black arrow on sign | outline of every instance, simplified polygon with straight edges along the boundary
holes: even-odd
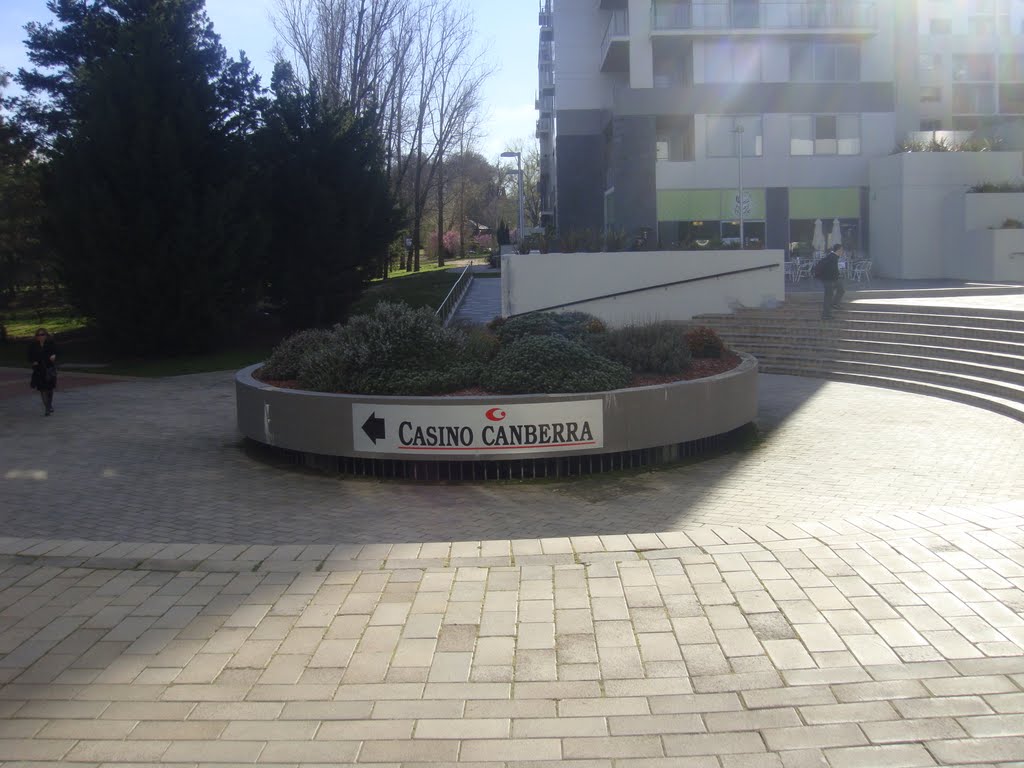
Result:
[[[374,411],[362,426],[364,432],[373,442],[376,446],[378,439],[385,439],[386,435],[385,428],[385,420],[382,418],[376,418]]]

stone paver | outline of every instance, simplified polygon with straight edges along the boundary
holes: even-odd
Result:
[[[0,400],[0,764],[93,765],[364,764],[382,766],[575,766],[579,768],[1010,765],[1024,758],[1024,426],[976,409],[912,395],[782,377],[762,376],[762,443],[744,453],[653,473],[531,485],[419,486],[336,479],[273,466],[243,452],[233,430],[231,377],[214,374],[169,381],[126,382],[62,393],[58,418],[39,419],[29,398]]]

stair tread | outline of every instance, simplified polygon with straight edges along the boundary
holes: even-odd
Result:
[[[842,377],[891,384],[905,384],[915,388],[920,388],[955,394],[965,398],[975,399],[990,402],[1019,413],[1021,418],[1024,419],[1024,403],[1011,399],[983,392],[930,382],[924,382],[914,379],[903,379],[866,373],[839,371],[825,371],[820,372]],[[784,370],[786,366],[778,366]],[[773,371],[764,371],[769,374]]]

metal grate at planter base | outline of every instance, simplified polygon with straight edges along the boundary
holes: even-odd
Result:
[[[250,442],[257,447],[257,452],[293,466],[356,477],[419,482],[473,482],[570,478],[608,472],[641,469],[683,461],[690,458],[711,457],[727,452],[745,444],[753,433],[754,427],[749,424],[726,433],[667,446],[611,453],[515,460],[475,461],[424,461],[373,459],[307,453]]]
[[[557,478],[649,466],[721,449],[757,416],[757,360],[742,353],[740,363],[730,371],[706,378],[595,393],[448,397],[397,397],[321,393],[275,387],[253,378],[259,364],[236,373],[236,403],[239,429],[243,436],[284,455],[290,463],[352,475],[389,479],[436,481]]]

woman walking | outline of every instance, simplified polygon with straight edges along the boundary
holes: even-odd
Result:
[[[39,391],[44,407],[44,416],[49,416],[53,411],[53,395],[57,380],[56,357],[56,345],[46,330],[42,327],[36,331],[34,340],[30,345],[28,352],[28,359],[32,365],[32,373],[29,386]]]

